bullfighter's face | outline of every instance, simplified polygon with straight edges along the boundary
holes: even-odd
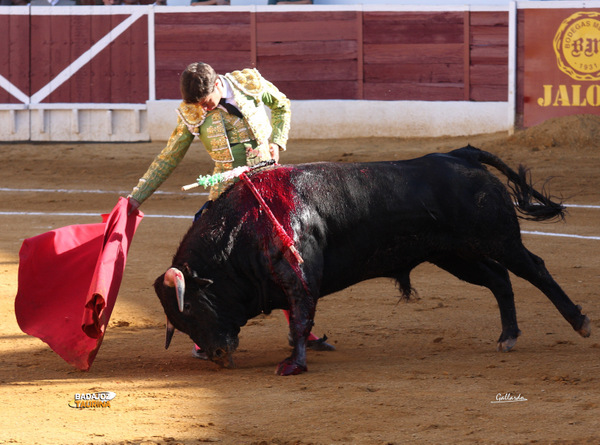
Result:
[[[196,277],[194,273],[188,270],[181,271],[173,268],[157,279],[154,286],[157,294],[163,306],[168,320],[166,348],[170,342],[173,327],[189,335],[193,341],[207,353],[209,359],[225,367],[233,366],[232,355],[238,345],[239,324],[227,317],[230,311],[222,310],[219,304],[222,304],[210,290],[212,281]]]
[[[207,110],[210,111],[216,108],[224,94],[224,87],[221,80],[217,77],[213,91],[203,98],[198,104]]]

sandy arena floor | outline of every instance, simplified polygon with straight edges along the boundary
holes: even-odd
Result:
[[[186,444],[213,442],[225,444],[402,444],[406,443],[461,444],[597,444],[600,440],[600,170],[600,119],[589,117],[573,117],[546,123],[509,138],[503,134],[450,139],[291,141],[281,163],[293,163],[328,160],[341,162],[404,159],[460,147],[469,143],[500,155],[512,168],[522,163],[531,168],[535,184],[539,187],[550,177],[550,193],[563,196],[566,203],[596,207],[571,207],[565,223],[523,223],[523,230],[581,236],[579,238],[524,233],[525,246],[543,258],[555,279],[592,320],[592,337],[580,338],[542,293],[525,281],[512,277],[522,335],[512,353],[495,352],[501,325],[496,302],[488,290],[463,283],[431,265],[419,266],[411,277],[421,299],[401,303],[393,282],[383,279],[370,280],[320,300],[314,332],[327,334],[338,350],[334,352],[309,352],[309,373],[287,378],[274,375],[276,364],[289,354],[286,323],[280,311],[251,320],[241,331],[236,370],[191,358],[192,340],[177,332],[169,351],[164,350],[164,314],[151,284],[164,271],[192,219],[152,217],[158,215],[193,215],[207,196],[178,192],[180,186],[211,170],[208,155],[197,144],[161,190],[141,207],[146,214],[132,243],[121,291],[102,347],[89,373],[76,370],[37,339],[20,332],[13,308],[17,288],[18,252],[24,239],[64,225],[99,222],[99,217],[52,215],[57,212],[107,213],[121,195],[126,195],[164,144],[0,144],[0,226],[0,444]],[[109,409],[73,409],[68,406],[75,393],[110,391],[117,393]],[[507,393],[527,400],[513,403],[492,403]],[[105,191],[100,193],[50,191],[59,189]],[[38,215],[6,215],[10,212],[42,212]]]

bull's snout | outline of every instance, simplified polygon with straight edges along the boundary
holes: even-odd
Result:
[[[222,339],[221,342],[206,345],[205,351],[207,352],[209,360],[210,360],[225,368],[234,368],[235,366],[233,359],[233,355],[239,345],[239,341],[238,337],[232,335]]]
[[[225,349],[220,348],[215,351],[214,356],[215,358],[220,359],[224,357],[227,353]]]
[[[222,348],[217,348],[213,353],[209,355],[210,360],[225,368],[234,368],[235,366],[233,359],[233,350],[229,350]]]

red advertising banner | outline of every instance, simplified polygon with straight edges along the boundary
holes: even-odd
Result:
[[[524,126],[529,127],[540,123],[550,118],[576,114],[600,114],[600,27],[600,9],[527,9],[525,13],[524,46],[525,55],[524,70]]]

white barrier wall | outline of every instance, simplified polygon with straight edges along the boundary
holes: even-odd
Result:
[[[30,139],[30,110],[26,109],[25,106],[16,105],[14,106],[7,106],[3,109],[0,109],[0,141],[26,141]]]
[[[318,101],[292,101],[292,124],[290,138],[301,139],[352,138],[371,137],[432,137],[470,135],[510,130],[508,102],[455,102],[322,100]],[[177,119],[175,111],[181,101],[175,100],[151,101],[137,109],[91,108],[46,109],[20,109],[0,110],[0,141],[88,141],[105,142],[166,141],[173,130]]]
[[[407,101],[353,101],[333,100],[331,101],[292,101],[292,126],[290,137],[308,139],[378,137],[428,137],[470,135],[508,130],[508,102],[455,102]]]
[[[0,141],[66,141],[121,142],[150,141],[150,136],[148,130],[146,106],[134,104],[119,106],[119,104],[108,104],[104,107],[97,107],[97,104],[61,104],[60,107],[53,108],[32,106],[27,109],[0,109]]]
[[[509,115],[508,102],[439,102],[417,101],[381,101],[323,100],[321,101],[292,101],[292,126],[289,138],[299,139],[355,138],[368,137],[431,137],[468,135],[509,131]],[[147,102],[148,128],[150,139],[154,141],[167,140],[176,125],[176,110],[180,102],[175,100]]]

